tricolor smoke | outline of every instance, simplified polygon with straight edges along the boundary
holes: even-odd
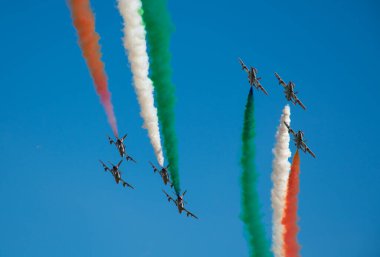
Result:
[[[255,133],[254,106],[253,91],[251,87],[248,97],[245,109],[243,130],[242,137],[242,156],[240,162],[243,170],[241,178],[242,190],[242,211],[241,218],[245,225],[245,230],[247,234],[250,252],[250,257],[267,257],[271,256],[265,234],[263,225],[261,221],[259,198],[257,191],[257,181],[258,175],[254,164],[255,154],[255,148],[254,143]]]
[[[178,150],[176,133],[175,128],[175,119],[174,108],[175,102],[174,87],[171,81],[172,70],[171,65],[170,41],[171,33],[173,27],[167,9],[167,0],[142,0],[143,8],[143,19],[146,26],[147,36],[149,44],[149,51],[151,63],[151,78],[154,84],[158,113],[163,139],[163,143],[167,160],[170,165],[169,170],[174,186],[176,192],[180,193],[180,187],[178,161]]]
[[[108,119],[113,131],[114,135],[118,136],[117,126],[110,94],[108,90],[108,80],[101,57],[101,48],[99,44],[99,36],[95,30],[95,19],[90,6],[89,0],[70,0],[68,1],[72,16],[73,24],[77,31],[79,39],[79,44],[95,85],[96,91],[100,97],[101,102],[105,109]]]
[[[274,158],[272,165],[273,169],[271,177],[272,178],[273,186],[271,193],[271,202],[273,210],[272,245],[272,250],[275,257],[284,257],[283,246],[283,239],[284,227],[282,223],[287,187],[290,165],[289,159],[291,155],[291,152],[289,146],[290,138],[287,127],[285,126],[284,122],[290,125],[290,107],[286,105],[281,116],[280,123],[276,133],[276,143],[273,150]]]
[[[153,87],[152,82],[148,77],[149,65],[149,61],[147,53],[146,34],[141,15],[140,14],[142,5],[140,0],[118,0],[118,8],[124,20],[124,46],[128,53],[128,58],[130,63],[133,76],[135,91],[137,95],[141,110],[141,115],[144,121],[144,128],[146,128],[158,162],[163,167],[164,161],[158,123],[157,110],[154,105]]]
[[[297,236],[299,229],[297,224],[298,218],[297,214],[298,206],[299,181],[300,167],[300,159],[298,150],[297,150],[294,157],[291,167],[288,183],[287,189],[286,202],[284,212],[284,216],[282,222],[285,228],[284,235],[284,251],[285,257],[299,257],[300,246],[297,240]]]

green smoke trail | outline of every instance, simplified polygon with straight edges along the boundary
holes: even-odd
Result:
[[[251,87],[248,97],[245,109],[242,139],[242,156],[240,161],[243,172],[241,177],[242,191],[242,211],[241,218],[245,225],[246,236],[248,237],[249,248],[250,252],[250,257],[267,257],[271,256],[265,234],[263,225],[261,222],[259,199],[256,187],[258,175],[256,171],[254,162],[255,154],[254,140],[255,136],[254,103],[253,91]]]
[[[167,8],[167,0],[142,0],[143,10],[142,14],[147,33],[147,37],[149,44],[149,52],[151,63],[151,76],[154,86],[159,120],[162,134],[165,153],[169,164],[169,170],[174,186],[176,192],[180,193],[180,187],[178,165],[178,152],[177,139],[175,131],[175,118],[174,109],[175,101],[174,86],[171,80],[172,71],[171,66],[170,39],[173,28]]]

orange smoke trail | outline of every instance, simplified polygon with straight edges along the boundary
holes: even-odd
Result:
[[[101,48],[99,42],[100,37],[95,30],[95,19],[91,9],[89,0],[70,0],[68,1],[72,16],[73,24],[77,31],[79,39],[79,44],[94,82],[96,91],[106,112],[108,120],[112,128],[114,135],[118,136],[117,126],[110,94],[108,87],[108,80],[101,57]]]
[[[284,249],[285,257],[300,257],[300,246],[297,240],[297,236],[299,229],[297,224],[298,218],[297,214],[298,206],[298,196],[300,184],[299,180],[300,168],[300,159],[298,150],[297,149],[291,166],[291,170],[289,175],[288,186],[285,205],[283,218],[282,223],[285,229],[283,237],[284,237]]]

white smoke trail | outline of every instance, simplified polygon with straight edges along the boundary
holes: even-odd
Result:
[[[149,65],[149,61],[147,52],[146,33],[140,13],[142,9],[142,5],[140,0],[118,0],[118,8],[120,13],[124,20],[124,38],[123,40],[124,46],[128,54],[128,58],[130,63],[133,76],[135,91],[137,95],[141,110],[140,114],[144,121],[143,127],[148,130],[148,134],[158,162],[163,167],[164,161],[158,123],[157,110],[154,105],[153,88],[152,82],[148,76]]]
[[[291,157],[291,152],[289,147],[290,137],[287,128],[284,123],[285,122],[290,125],[290,109],[289,105],[286,105],[283,110],[280,121],[280,124],[276,133],[276,143],[273,150],[274,158],[272,165],[273,169],[271,177],[273,183],[273,187],[271,193],[271,202],[273,210],[272,246],[272,250],[275,257],[284,257],[283,238],[284,228],[282,221],[283,213],[285,205],[285,200],[287,189],[287,183],[291,164],[288,159]]]

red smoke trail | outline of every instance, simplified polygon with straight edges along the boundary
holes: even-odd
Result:
[[[117,126],[109,91],[108,90],[108,80],[101,57],[101,49],[99,43],[100,38],[95,29],[95,19],[90,6],[89,0],[69,0],[68,2],[71,10],[73,23],[77,31],[79,39],[79,44],[94,82],[96,91],[100,97],[101,102],[105,109],[108,120],[112,128],[114,135],[118,136]]]
[[[297,224],[298,218],[297,214],[298,206],[298,197],[299,189],[300,181],[299,183],[300,165],[300,159],[298,149],[296,152],[291,166],[291,170],[289,176],[287,193],[283,219],[282,222],[285,228],[284,235],[284,249],[285,257],[299,257],[300,246],[297,240],[297,236],[299,229]]]

